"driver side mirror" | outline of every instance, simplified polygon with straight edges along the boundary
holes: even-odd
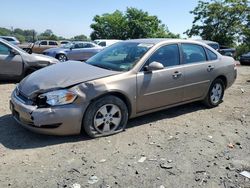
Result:
[[[155,61],[154,61],[149,64],[149,65],[144,67],[144,71],[152,72],[152,71],[156,70],[160,70],[164,69],[164,68],[163,64]]]
[[[14,49],[10,49],[10,54],[14,56],[17,55],[19,55],[19,53],[15,50]]]

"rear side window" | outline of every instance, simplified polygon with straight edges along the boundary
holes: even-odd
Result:
[[[214,60],[218,59],[217,55],[213,52],[207,48],[206,47],[207,56],[208,54],[208,59],[212,61],[213,60]]]
[[[1,43],[0,44],[0,55],[9,55],[10,51],[8,47]]]
[[[49,45],[55,45],[53,46],[57,45],[57,43],[53,41],[49,41]]]
[[[93,48],[94,46],[94,45],[89,43],[85,43],[85,45],[83,42],[83,48]]]
[[[183,56],[184,62],[185,64],[201,62],[207,61],[206,54],[204,48],[202,46],[194,44],[182,44]]]
[[[97,44],[104,47],[106,46],[106,42],[104,41]]]
[[[160,63],[163,64],[164,67],[168,67],[172,66],[179,65],[180,61],[179,52],[179,48],[177,44],[173,44],[171,45],[167,45],[160,48],[150,57],[148,64],[155,61]]]

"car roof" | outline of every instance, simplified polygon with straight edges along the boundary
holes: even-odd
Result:
[[[0,36],[2,38],[9,38],[16,39],[16,37],[10,36]]]
[[[93,44],[93,42],[87,41],[73,41],[71,42],[75,44],[78,43],[89,43]]]
[[[188,42],[196,44],[205,44],[203,43],[195,40],[189,39],[181,39],[165,38],[149,38],[145,39],[132,39],[124,41],[126,42],[132,42],[145,43],[154,44],[154,45],[159,43],[166,42],[171,42],[175,43],[173,42],[179,43],[184,42],[184,43]]]
[[[196,39],[195,40],[195,41],[204,42],[202,43],[211,44],[220,44],[217,42],[208,40]]]

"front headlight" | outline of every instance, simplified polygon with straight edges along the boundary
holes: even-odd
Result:
[[[76,98],[78,96],[75,93],[66,89],[62,90],[58,90],[49,92],[39,95],[39,98],[42,99],[42,98],[46,100],[46,103],[52,106],[68,104],[72,103]]]

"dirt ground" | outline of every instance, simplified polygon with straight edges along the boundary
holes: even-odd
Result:
[[[224,101],[218,108],[206,109],[201,103],[194,103],[162,111],[131,120],[126,131],[109,137],[94,139],[89,139],[85,136],[78,136],[62,137],[39,135],[26,130],[18,125],[11,117],[8,103],[10,95],[16,84],[0,84],[0,187],[26,188],[33,187],[55,188],[60,187],[72,188],[89,187],[99,187],[104,188],[108,187],[175,188],[203,187],[212,188],[250,188],[250,180],[239,173],[245,170],[250,172],[250,66],[238,66],[238,77],[234,85],[225,92]]]

